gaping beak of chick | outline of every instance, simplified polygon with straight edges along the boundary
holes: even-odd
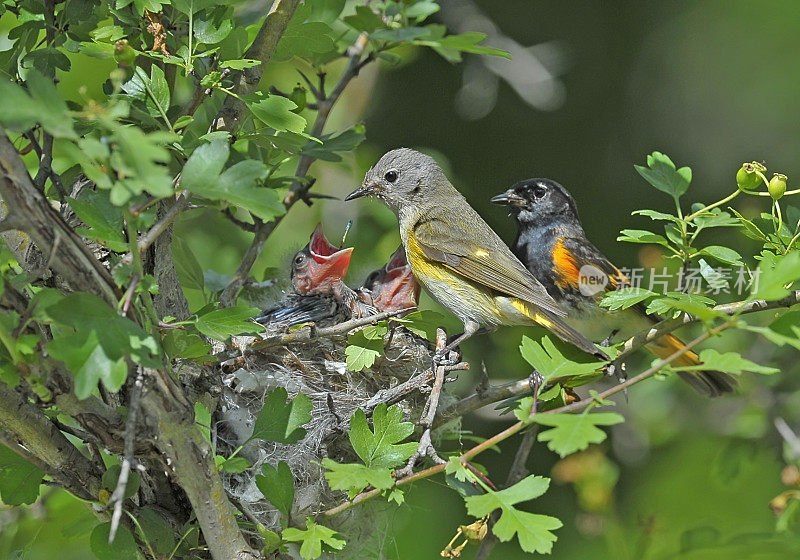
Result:
[[[526,205],[526,200],[512,189],[495,196],[490,199],[490,202],[501,205],[504,205],[512,207],[521,207]]]
[[[309,256],[306,272],[299,272],[293,280],[295,287],[300,293],[313,294],[329,293],[336,284],[344,281],[349,265],[353,248],[340,249],[330,243],[325,237],[321,222],[313,232],[308,245],[303,249]]]
[[[405,251],[401,245],[392,256],[385,267],[385,275],[377,280],[372,288],[373,298],[373,305],[381,311],[392,311],[416,307],[418,303],[421,287],[414,277],[406,259]]]

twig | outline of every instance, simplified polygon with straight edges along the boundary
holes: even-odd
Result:
[[[113,503],[114,509],[111,520],[108,540],[109,544],[113,543],[122,515],[122,508],[125,497],[125,493],[131,467],[133,463],[138,413],[144,380],[143,368],[139,367],[133,385],[128,407],[128,416],[126,420],[124,442],[124,453],[120,472],[116,486],[108,502],[107,507]]]
[[[43,191],[45,186],[46,180],[50,178],[62,204],[65,200],[67,195],[59,175],[52,169],[53,155],[53,137],[46,132],[43,132],[43,140],[41,148],[39,169],[33,181],[35,185],[38,189]]]
[[[177,197],[175,201],[172,205],[148,231],[139,237],[138,244],[138,249],[140,254],[145,252],[168,227],[188,205],[191,195],[188,191],[184,190]],[[134,261],[132,254],[128,253],[123,258],[123,262],[129,264]]]
[[[432,443],[431,436],[431,429],[437,410],[446,371],[444,366],[440,365],[436,369],[434,383],[422,414],[420,421],[423,432],[417,449],[408,460],[405,466],[394,473],[396,479],[412,474],[414,466],[418,460],[426,456],[430,457],[435,463],[440,464],[445,462],[437,453]],[[436,339],[436,352],[440,351],[447,345],[447,337],[444,329],[438,327]]]
[[[246,353],[275,346],[303,342],[307,342],[315,338],[323,338],[343,335],[356,328],[377,323],[377,322],[407,313],[416,309],[415,307],[405,308],[405,309],[382,312],[375,315],[352,319],[330,327],[314,329],[312,334],[309,329],[302,329],[279,336],[258,340],[243,350]]]
[[[453,404],[442,412],[437,424],[448,421],[493,403],[517,396],[528,394],[530,390],[528,380],[524,379],[502,385],[483,388]],[[699,322],[699,318],[686,314],[679,317],[662,321],[628,339],[624,344],[623,349],[615,361],[623,359],[654,340],[688,324]],[[726,314],[731,316],[787,307],[800,303],[800,289],[783,299],[774,301],[756,300],[749,302],[739,302],[723,304],[713,307],[714,311]]]
[[[253,241],[247,249],[237,270],[220,295],[220,301],[223,306],[229,306],[233,304],[236,296],[249,275],[251,269],[260,254],[267,239],[286,214],[269,222],[261,223],[257,226]],[[362,33],[348,52],[350,59],[349,63],[331,92],[324,100],[320,101],[315,122],[312,128],[311,135],[318,138],[322,134],[331,110],[348,84],[359,73],[361,58],[368,43],[368,37],[366,33]],[[299,200],[303,199],[310,186],[303,180],[306,176],[311,165],[317,159],[311,156],[303,155],[299,158],[294,176],[299,178],[292,183],[283,202],[287,212]]]
[[[249,223],[241,220],[234,215],[230,208],[224,208],[222,211],[223,215],[230,221],[243,230],[251,233],[255,233],[256,229],[256,223]]]
[[[732,322],[728,321],[704,333],[667,357],[659,361],[650,368],[622,384],[618,385],[599,394],[599,399],[605,399],[641,381],[650,377],[690,349],[731,326]],[[520,421],[463,453],[459,458],[462,463],[466,463],[479,454],[521,431],[528,426],[527,422]],[[383,490],[373,489],[361,493],[351,500],[320,513],[321,516],[327,518],[347,510],[356,505],[380,495]],[[394,487],[402,486],[444,471],[446,464],[438,464],[410,475],[401,479],[396,480]],[[553,414],[578,411],[597,401],[593,399],[588,399],[543,412],[541,414]]]
[[[787,423],[781,416],[774,419],[774,424],[781,436],[791,449],[791,460],[800,457],[800,439]]]
[[[507,479],[503,487],[507,488],[522,480],[528,474],[526,464],[538,432],[538,425],[534,425],[524,433],[509,471]],[[492,531],[487,531],[486,536],[482,542],[473,560],[486,560],[499,540]],[[538,395],[544,378],[535,370],[530,377],[532,389],[533,402],[531,408],[530,416],[536,415],[538,406]],[[498,517],[495,512],[489,519],[489,530],[493,527]]]

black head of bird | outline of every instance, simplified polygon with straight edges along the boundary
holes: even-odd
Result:
[[[325,237],[321,222],[312,233],[309,243],[293,257],[291,280],[296,293],[304,295],[329,294],[335,291],[339,285],[343,284],[349,265],[353,248],[340,249],[329,242]]]

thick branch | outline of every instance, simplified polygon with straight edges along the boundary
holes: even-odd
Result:
[[[214,454],[209,443],[203,437],[194,420],[193,404],[189,402],[167,374],[157,370],[148,370],[146,375],[155,382],[155,386],[148,387],[142,399],[142,408],[144,419],[156,433],[155,443],[173,469],[172,473],[176,481],[183,489],[192,505],[211,555],[216,560],[253,560],[259,557],[247,545],[237,525],[233,509],[227,498],[214,462]]]
[[[252,44],[246,52],[243,58],[259,60],[262,64],[243,70],[233,88],[234,92],[239,96],[247,95],[256,90],[264,71],[276,49],[278,44],[301,0],[275,0]],[[232,96],[227,96],[217,120],[217,128],[231,130],[235,129],[245,109],[244,103],[239,99]]]
[[[97,501],[102,487],[100,482],[101,474],[96,472],[92,464],[58,429],[42,412],[26,400],[18,393],[4,384],[0,382],[0,428],[23,445],[28,452],[39,459],[37,466],[43,464],[48,467],[44,471],[71,493],[84,500]]]
[[[47,199],[34,185],[23,162],[2,128],[0,128],[0,193],[7,207],[8,219],[15,220],[45,255],[57,244],[59,249],[50,256],[51,267],[72,286],[91,292],[101,297],[109,303],[115,306],[120,295],[110,274],[94,256],[79,236],[69,227],[52,207]]]

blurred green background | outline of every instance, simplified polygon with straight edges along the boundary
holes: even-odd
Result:
[[[400,66],[374,65],[362,73],[332,114],[329,131],[363,121],[368,140],[342,164],[315,163],[316,191],[341,197],[359,184],[366,169],[386,150],[406,145],[435,155],[457,187],[506,241],[513,239],[514,227],[501,208],[490,205],[487,199],[521,179],[542,175],[559,181],[574,193],[588,236],[620,267],[661,265],[651,248],[615,242],[619,229],[650,226],[648,219],[629,215],[638,208],[669,211],[673,202],[647,185],[632,168],[654,149],[693,169],[693,182],[685,200],[714,201],[735,188],[734,174],[743,160],[765,160],[771,169],[799,178],[800,4],[794,1],[573,2],[513,0],[476,2],[446,1],[436,18],[455,30],[487,31],[489,46],[518,49],[513,62],[466,56],[463,65],[451,65],[429,50],[413,51]],[[768,502],[782,491],[783,443],[772,423],[777,416],[800,428],[799,368],[796,353],[736,333],[712,342],[716,348],[741,350],[747,358],[783,370],[772,378],[743,378],[739,395],[708,402],[672,379],[651,381],[634,387],[617,405],[628,421],[613,428],[603,447],[561,462],[541,444],[535,447],[529,462],[531,472],[554,477],[550,492],[535,502],[533,511],[555,515],[565,522],[551,556],[555,559],[784,559],[800,557],[800,541],[793,531],[777,533]],[[323,220],[330,239],[339,239],[349,219],[354,221],[346,243],[356,247],[349,283],[354,285],[391,254],[399,242],[394,217],[376,202],[326,201],[297,206],[275,231],[253,272],[259,280],[275,274],[286,280],[290,255],[305,243],[316,222]],[[435,558],[467,517],[461,499],[438,479],[416,484],[403,508],[386,519],[378,558]],[[0,512],[6,518],[0,537],[0,559],[28,542],[24,558],[88,559],[87,537],[72,538],[93,518],[74,500],[57,491],[45,499],[48,506]],[[203,267],[224,275],[234,272],[250,236],[202,209],[186,214],[177,226],[186,236]],[[525,377],[530,373],[516,350],[523,330],[505,330],[468,342],[467,356],[474,365],[483,362],[494,382]],[[62,88],[73,88],[78,80],[95,96],[109,69],[93,60],[73,59],[72,73],[62,77]],[[501,454],[489,453],[479,459],[496,482],[505,479],[517,439],[504,443]],[[480,413],[464,420],[464,428],[484,436],[492,435],[511,421]],[[289,90],[298,78],[288,63],[269,72],[263,81]],[[527,558],[514,543],[495,547],[491,559]],[[453,390],[468,391],[479,368],[475,367]],[[750,241],[731,231],[739,247]],[[259,12],[251,6],[242,16],[250,19]],[[634,372],[649,359],[629,364]],[[746,215],[763,209],[739,207]]]

